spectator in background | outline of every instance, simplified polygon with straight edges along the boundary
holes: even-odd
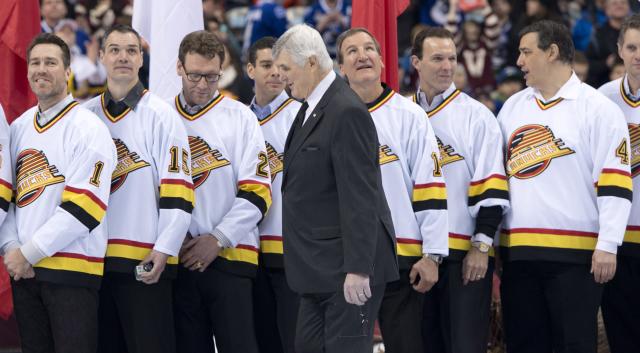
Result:
[[[586,82],[589,70],[590,64],[584,53],[577,51],[576,50],[573,62],[573,69],[578,77],[582,82]]]
[[[250,104],[253,97],[253,93],[251,81],[246,78],[243,71],[239,54],[229,48],[228,43],[223,42],[225,49],[225,53],[224,60],[222,64],[222,75],[219,80],[218,87],[221,93],[231,98],[239,101],[247,105]]]
[[[604,11],[608,18],[607,22],[596,30],[595,35],[586,52],[586,55],[590,62],[590,69],[587,82],[594,87],[598,87],[607,82],[609,73],[617,57],[617,40],[622,23],[625,18],[630,13],[629,0],[605,0],[604,7]]]
[[[493,48],[492,64],[494,70],[501,68],[505,65],[507,56],[507,50],[510,32],[513,26],[511,20],[512,6],[509,0],[493,0],[490,7],[493,9],[493,13],[497,16],[497,26],[498,36],[495,40],[495,44]]]
[[[595,27],[599,27],[603,25],[607,22],[607,18],[604,12],[604,4],[605,0],[596,0],[584,6],[585,8],[581,9],[581,16],[574,24],[572,28],[572,36],[577,51],[586,51],[593,36],[593,30]]]
[[[311,6],[304,19],[304,22],[311,26],[316,28],[321,35],[329,53],[332,59],[336,59],[336,41],[338,36],[344,31],[350,28],[351,18],[351,0],[319,0]]]
[[[58,27],[63,19],[67,16],[68,10],[67,5],[64,0],[40,0],[41,12],[41,18],[42,16],[41,27],[43,33],[54,33],[59,29]],[[86,53],[85,43],[91,40],[90,39],[89,35],[83,31],[76,28],[76,44],[82,53]]]
[[[523,78],[520,70],[512,66],[508,66],[501,70],[496,77],[497,84],[497,88],[490,96],[493,102],[494,109],[494,113],[497,114],[506,100],[513,95],[524,88]]]
[[[228,44],[231,50],[238,53],[242,51],[242,47],[236,36],[225,21],[216,16],[212,17],[205,17],[204,24],[206,30],[213,33],[224,42]]]
[[[609,74],[609,79],[612,81],[620,78],[624,76],[626,72],[625,66],[623,61],[619,58],[617,58]]]
[[[455,70],[454,75],[454,83],[457,88],[462,91],[466,93],[470,93],[468,82],[468,78],[466,70],[462,64],[458,63]]]
[[[245,57],[249,48],[254,42],[263,37],[270,36],[277,38],[281,36],[287,29],[287,24],[286,11],[280,4],[281,0],[258,0],[255,5],[251,7],[247,15],[247,23],[244,34],[244,38],[242,52],[242,56]],[[244,101],[244,103],[249,103]]]

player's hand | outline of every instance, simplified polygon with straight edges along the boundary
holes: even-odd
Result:
[[[467,285],[470,281],[477,281],[484,278],[486,274],[488,266],[488,261],[489,255],[480,251],[475,247],[471,247],[463,260],[462,267],[462,277],[463,285]]]
[[[438,268],[439,266],[436,262],[428,258],[423,257],[412,266],[409,276],[413,289],[421,293],[424,293],[430,290],[437,282],[439,278]],[[416,284],[416,280],[419,275],[419,280]]]
[[[19,248],[15,248],[7,252],[4,257],[4,264],[10,276],[16,281],[22,278],[30,278],[36,275],[34,274],[30,277],[28,276],[34,272],[31,265],[24,256]]]
[[[148,263],[153,263],[153,267],[150,272],[145,272],[140,275],[141,281],[147,284],[153,284],[158,282],[162,273],[164,270],[169,255],[155,250],[152,250],[139,265],[144,265]]]
[[[366,302],[372,295],[369,283],[369,277],[368,275],[353,273],[347,273],[345,280],[343,289],[346,302],[352,304],[358,305],[360,306],[365,304]]]
[[[212,234],[203,234],[190,240],[184,245],[185,251],[180,260],[184,267],[192,271],[197,270],[203,272],[217,257],[222,249],[217,239]]]
[[[592,259],[591,273],[593,274],[596,282],[601,284],[605,283],[609,281],[613,278],[615,274],[617,261],[616,258],[616,254],[611,253],[601,250],[596,249],[593,254]]]

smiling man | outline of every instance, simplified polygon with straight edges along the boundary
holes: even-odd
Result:
[[[503,270],[501,289],[508,352],[596,352],[597,316],[604,284],[612,279],[616,270],[616,252],[623,239],[631,207],[632,189],[629,162],[629,135],[624,117],[620,109],[602,94],[580,81],[572,70],[574,48],[569,29],[552,21],[539,21],[523,29],[520,34],[518,66],[523,70],[528,88],[514,95],[506,101],[498,117],[505,143],[506,166],[512,205],[505,217],[500,241]]]
[[[291,27],[276,43],[272,52],[281,77],[289,88],[293,97],[304,101],[294,121],[285,145],[284,168],[282,185],[283,199],[283,231],[285,271],[289,285],[301,295],[296,336],[296,353],[314,352],[372,352],[373,328],[386,283],[398,279],[397,261],[395,257],[395,240],[392,221],[382,186],[379,162],[379,144],[375,126],[365,105],[347,84],[332,71],[333,64],[319,33],[305,24]]]
[[[603,316],[610,349],[614,353],[632,352],[640,346],[640,327],[636,324],[636,320],[640,315],[640,307],[636,299],[640,294],[640,237],[638,233],[640,226],[640,172],[640,45],[640,15],[636,14],[630,17],[623,23],[618,40],[618,54],[623,59],[626,73],[622,78],[609,82],[598,90],[618,105],[623,112],[626,119],[630,135],[630,159],[633,182],[634,199],[627,227],[623,244],[620,248],[617,259],[618,263],[615,277],[605,286],[602,304]]]
[[[438,145],[431,124],[419,106],[398,94],[380,80],[383,65],[378,41],[365,28],[354,28],[342,33],[337,39],[338,63],[350,86],[366,104],[376,126],[380,147],[379,152],[383,186],[394,224],[400,271],[400,280],[387,284],[379,315],[386,350],[390,352],[423,352],[421,324],[424,293],[432,288],[438,280],[438,267],[448,252],[447,199],[446,187],[438,158]]]
[[[28,110],[11,125],[11,159],[1,163],[14,165],[15,212],[10,212],[0,235],[0,244],[4,244],[6,267],[13,280],[12,286],[16,317],[21,337],[22,353],[48,352],[95,352],[97,348],[98,312],[98,289],[102,281],[104,255],[107,244],[107,228],[102,224],[109,198],[110,177],[116,161],[116,152],[108,130],[96,115],[81,107],[67,92],[67,83],[70,73],[70,51],[63,40],[53,34],[41,34],[32,41],[27,50],[28,78],[32,90],[38,98],[38,105]]]
[[[188,237],[181,249],[178,276],[175,286],[174,306],[178,347],[181,352],[206,353],[215,351],[212,338],[212,333],[219,353],[238,352],[257,353],[258,349],[255,337],[252,290],[258,264],[258,223],[263,219],[271,204],[269,164],[263,135],[255,116],[244,104],[219,94],[218,86],[225,54],[223,43],[212,32],[198,31],[186,35],[179,47],[177,70],[182,79],[182,92],[174,99],[173,106],[180,115],[187,130],[192,156],[192,174],[198,203],[194,209]]]
[[[177,271],[177,256],[191,220],[191,213],[194,202],[190,157],[187,135],[178,115],[169,105],[156,96],[146,91],[138,79],[138,72],[142,64],[142,51],[139,34],[130,27],[119,25],[105,32],[100,58],[107,71],[107,91],[84,104],[102,119],[108,127],[118,150],[118,164],[112,176],[110,201],[112,206],[107,214],[109,237],[105,263],[106,275],[100,294],[100,352],[175,352],[175,340],[172,308],[172,283]]]

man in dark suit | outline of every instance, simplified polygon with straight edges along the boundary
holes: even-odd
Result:
[[[318,352],[371,352],[374,322],[384,293],[385,283],[398,279],[398,267],[396,258],[393,225],[382,187],[379,163],[379,144],[375,127],[366,107],[346,83],[333,72],[331,59],[318,32],[305,24],[291,27],[277,42],[272,51],[281,77],[290,90],[292,96],[304,102],[289,133],[285,147],[283,182],[283,217],[284,263],[287,280],[292,289],[301,294],[296,336],[296,349],[297,353]]]

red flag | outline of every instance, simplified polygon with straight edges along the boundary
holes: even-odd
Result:
[[[41,31],[40,24],[40,14],[38,0],[3,0],[0,9],[0,64],[0,101],[9,122],[11,122],[30,107],[36,104],[36,98],[30,89],[27,78],[26,50],[31,40]]]
[[[396,91],[399,89],[398,66],[397,18],[409,5],[409,0],[353,0],[352,5],[352,19],[351,28],[364,27],[370,31],[380,43],[382,52],[382,58],[385,68],[382,74],[382,81],[386,83]]]
[[[0,319],[4,320],[8,320],[13,310],[12,295],[9,275],[6,270],[2,262],[3,258],[0,256]]]

